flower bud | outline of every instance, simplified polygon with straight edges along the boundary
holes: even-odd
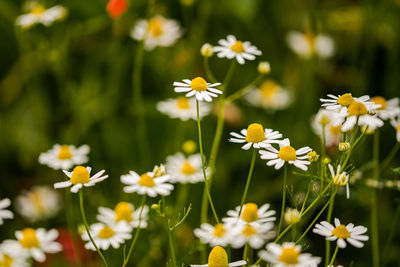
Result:
[[[307,154],[308,158],[308,159],[310,162],[314,162],[318,161],[319,157],[319,155],[314,151],[312,151]]]
[[[301,219],[301,215],[297,209],[287,208],[287,209],[284,215],[285,222],[288,224],[294,224],[298,223]]]
[[[349,142],[341,142],[338,147],[339,151],[344,152],[350,149],[350,145]]]
[[[324,164],[329,164],[331,161],[331,159],[327,156],[326,156],[323,161]]]
[[[258,69],[258,72],[262,74],[267,74],[271,71],[270,64],[269,62],[265,61],[261,62],[260,62],[257,69]]]
[[[214,47],[208,43],[204,43],[206,44],[202,44],[204,45],[202,46],[200,51],[202,56],[207,57],[211,57],[213,54],[212,48]]]
[[[184,142],[182,146],[183,151],[187,154],[191,154],[195,152],[197,148],[197,144],[193,141],[192,140],[188,140]]]

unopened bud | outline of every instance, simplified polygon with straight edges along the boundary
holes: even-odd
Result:
[[[184,142],[182,146],[183,151],[187,154],[191,154],[195,152],[197,148],[197,144],[193,141],[192,140],[188,140]]]
[[[325,157],[323,161],[324,164],[329,164],[331,161],[332,160],[328,157]]]
[[[307,154],[308,158],[308,159],[310,162],[314,162],[318,161],[319,157],[319,155],[314,151],[312,151]]]
[[[350,149],[350,145],[349,142],[341,142],[338,147],[339,151],[345,152],[346,151]]]
[[[200,51],[202,56],[207,57],[211,57],[213,54],[212,48],[214,47],[208,43],[204,43],[206,44],[202,44],[204,45],[202,46]]]
[[[152,204],[151,207],[151,209],[156,210],[156,211],[159,210],[159,204]]]
[[[287,209],[284,215],[285,222],[288,224],[294,224],[298,223],[301,219],[301,215],[299,211],[297,209],[287,208]]]
[[[270,64],[269,62],[265,61],[261,62],[260,62],[257,69],[258,69],[258,72],[262,74],[267,74],[271,71]]]

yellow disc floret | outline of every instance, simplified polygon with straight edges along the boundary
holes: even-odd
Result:
[[[342,133],[341,129],[341,125],[337,126],[330,126],[329,129],[330,133],[332,133],[334,135],[340,135]]]
[[[353,103],[355,102],[355,101],[351,94],[347,93],[342,95],[338,98],[337,103],[340,104],[342,106],[348,107],[349,106]]]
[[[73,184],[84,184],[89,182],[90,180],[90,175],[88,171],[85,167],[81,166],[76,166],[73,170],[72,174],[70,178],[70,182]]]
[[[232,45],[230,46],[232,47],[230,47],[232,51],[236,53],[240,53],[245,52],[245,47],[244,49],[243,42],[241,41],[237,41]]]
[[[248,126],[247,131],[246,137],[246,141],[252,143],[258,143],[263,141],[267,139],[266,138],[263,126],[262,125],[257,123],[253,123]]]
[[[248,224],[243,228],[242,233],[243,235],[248,237],[256,234],[258,232],[250,225]]]
[[[67,145],[62,145],[59,150],[58,155],[57,154],[58,159],[63,160],[71,159],[72,158],[72,154],[70,150],[70,147]]]
[[[190,108],[189,100],[185,97],[179,97],[177,100],[177,106],[179,109],[183,109],[186,110]]]
[[[0,267],[10,267],[14,266],[13,263],[13,258],[6,254],[3,254],[3,258],[4,259],[0,260]]]
[[[39,15],[43,14],[46,10],[44,6],[40,5],[36,5],[30,12],[30,13],[35,15]]]
[[[161,36],[163,33],[163,19],[159,18],[154,18],[149,21],[147,30],[152,36],[157,37]]]
[[[181,172],[186,175],[191,175],[195,173],[196,173],[196,169],[187,161],[185,161],[181,168]]]
[[[300,251],[294,247],[286,247],[284,248],[283,248],[280,256],[279,257],[279,261],[280,261],[288,265],[294,265],[298,264],[298,259],[300,255]]]
[[[285,146],[281,148],[280,149],[278,153],[278,157],[285,161],[292,161],[296,160],[296,150],[291,146]]]
[[[190,87],[194,90],[199,92],[208,90],[207,89],[207,83],[204,79],[200,77],[195,77],[191,82]]]
[[[366,107],[363,103],[358,102],[354,102],[349,106],[348,111],[349,116],[360,116],[365,115],[369,112],[368,111]]]
[[[256,221],[259,219],[258,212],[258,208],[257,204],[253,203],[247,203],[244,208],[242,212],[241,217],[244,221],[248,222],[248,223]]]
[[[155,183],[152,177],[151,177],[146,173],[141,175],[139,180],[138,183],[143,186],[148,187],[154,187],[155,185]]]
[[[118,222],[123,220],[127,222],[131,222],[133,219],[133,209],[131,205],[129,203],[125,202],[119,202],[116,206],[114,210],[116,216],[115,221]]]
[[[226,251],[221,247],[219,246],[215,246],[211,251],[209,255],[208,262],[208,266],[211,267],[227,267],[229,266],[228,261],[228,259]]]
[[[113,229],[108,226],[104,226],[100,231],[99,230],[98,237],[102,239],[107,239],[113,236],[114,236],[115,232]]]
[[[277,83],[275,81],[271,80],[265,80],[260,86],[260,90],[262,94],[265,98],[269,99],[277,93],[279,87]]]
[[[336,237],[341,239],[345,239],[350,237],[350,234],[346,227],[343,225],[339,225],[339,226],[335,228],[332,232],[332,235],[336,236]]]
[[[223,224],[220,223],[220,224],[215,225],[213,235],[217,237],[221,237],[224,236],[225,232],[226,234],[226,230],[223,225]]]
[[[26,228],[22,230],[22,239],[19,240],[20,243],[22,247],[27,248],[39,247],[39,242],[37,238],[35,229],[31,228]]]
[[[380,96],[374,96],[376,97],[372,97],[371,99],[375,104],[380,105],[382,105],[376,110],[385,110],[387,107],[387,103],[386,99]]]

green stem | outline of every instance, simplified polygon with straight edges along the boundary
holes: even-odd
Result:
[[[246,243],[243,251],[243,260],[244,260],[247,262],[246,267],[248,264],[248,253],[249,247],[248,243]]]
[[[303,202],[302,207],[300,211],[300,213],[303,213],[304,209],[305,209],[305,205],[308,199],[310,193],[311,185],[311,181],[308,185],[307,193],[306,194]]]
[[[90,240],[103,261],[105,266],[108,267],[107,261],[106,260],[94,241],[89,229],[89,226],[86,219],[83,203],[83,187],[80,191],[79,189],[79,195],[80,209],[84,225],[87,232]]]
[[[122,267],[125,267],[128,263],[134,247],[139,236],[139,235],[141,228],[140,228],[142,217],[142,213],[143,211],[146,198],[146,195],[143,195],[141,203],[141,207],[139,215],[139,223],[136,230],[134,238],[133,238],[129,249],[128,254],[126,258],[123,263]]]
[[[212,83],[217,83],[217,80],[213,74],[209,65],[209,58],[207,57],[203,57],[203,62],[207,77],[209,78]]]
[[[334,253],[331,260],[329,264],[329,266],[333,266],[333,264],[336,258],[338,251],[339,247],[337,245],[334,252]]]
[[[388,155],[385,160],[384,159],[380,165],[380,170],[381,172],[385,170],[391,162],[398,151],[400,147],[400,142],[397,142],[396,144]]]
[[[379,267],[380,263],[379,243],[378,222],[378,215],[377,196],[376,189],[372,189],[371,204],[371,211],[370,215],[371,231],[372,251],[373,265],[375,267]],[[374,160],[373,179],[378,181],[379,177],[380,168],[379,165],[379,131],[377,128],[374,132],[373,141],[373,162]]]
[[[76,257],[77,263],[78,266],[82,266],[82,264],[79,250],[78,249],[78,244],[77,237],[75,233],[76,231],[74,213],[70,211],[72,211],[72,206],[70,205],[73,205],[71,195],[69,191],[65,189],[66,216],[67,224],[70,236],[71,236],[71,240],[73,252]]]
[[[282,203],[280,219],[278,229],[278,235],[280,234],[283,222],[285,209],[286,197],[286,193],[287,175],[287,171],[288,165],[285,161],[284,168],[284,173],[283,186],[283,190]]]
[[[321,147],[321,148],[320,169],[321,167],[320,182],[320,193],[323,189],[323,184],[325,172],[325,166],[324,162],[326,150],[326,142],[325,131],[325,127],[323,124],[322,129]]]
[[[171,256],[173,267],[177,267],[176,260],[175,252],[173,242],[172,234],[170,226],[168,217],[166,215],[166,207],[165,209],[166,204],[165,197],[162,197],[162,212],[164,215],[165,223],[168,235],[169,244]]]
[[[329,265],[328,264],[330,257],[330,242],[329,240],[325,240],[325,265]],[[331,221],[333,211],[334,201],[334,197],[330,202],[328,212],[326,221],[329,222]],[[335,194],[337,189],[337,187],[335,190]],[[335,195],[334,193],[333,196]]]
[[[253,149],[252,158],[248,175],[244,192],[241,202],[239,211],[238,215],[239,219],[240,217],[245,200],[247,195],[251,180],[254,168],[257,152],[258,150],[254,148]]]
[[[236,60],[232,60],[232,61],[229,68],[224,80],[222,84],[223,90],[225,94],[227,93],[227,89],[230,82],[232,78],[236,65]]]

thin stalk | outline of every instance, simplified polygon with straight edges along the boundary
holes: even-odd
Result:
[[[285,209],[286,197],[286,193],[287,175],[287,171],[288,165],[285,161],[284,168],[284,173],[283,186],[283,190],[282,203],[280,219],[277,233],[280,234],[283,222]]]
[[[385,170],[391,162],[398,151],[400,147],[400,142],[397,142],[395,146],[393,147],[391,151],[388,155],[385,160],[384,159],[380,165],[380,170],[381,172]]]
[[[168,217],[166,215],[166,210],[165,208],[166,204],[165,197],[162,197],[162,203],[163,201],[162,208],[162,213],[164,214],[165,224],[167,229],[169,244],[171,256],[172,264],[173,267],[177,267],[176,260],[175,252],[174,248],[172,235]]]
[[[379,239],[378,226],[378,215],[377,196],[376,189],[372,188],[371,205],[370,219],[371,229],[372,252],[373,266],[375,267],[379,267],[380,265]],[[377,128],[374,132],[373,141],[373,162],[374,160],[373,178],[374,180],[378,180],[380,171],[379,162],[379,131]]]
[[[78,266],[82,266],[81,258],[80,255],[77,244],[77,238],[75,234],[75,223],[74,214],[71,209],[72,201],[70,192],[67,190],[65,190],[66,216],[67,224],[69,232],[70,233],[73,252],[76,257],[77,263]]]
[[[249,247],[248,243],[246,243],[243,251],[243,260],[245,260],[248,264],[248,253]],[[246,265],[247,267],[247,264]]]
[[[311,187],[311,181],[308,185],[307,193],[306,194],[303,202],[302,207],[300,211],[300,213],[304,213],[303,212],[305,208],[305,205],[308,199]]]
[[[209,78],[211,82],[216,83],[217,83],[217,80],[213,74],[209,65],[209,58],[207,57],[203,57],[203,62],[207,77]]]
[[[324,162],[326,150],[326,144],[325,129],[325,125],[323,125],[322,128],[321,149],[320,167],[321,168],[320,181],[320,193],[323,189],[323,185],[325,170],[325,166]]]
[[[331,260],[329,264],[329,266],[333,266],[333,264],[336,258],[338,251],[339,247],[337,245],[334,252],[334,253]]]
[[[239,217],[240,218],[243,206],[247,195],[251,180],[254,168],[257,153],[257,149],[253,148],[252,157],[251,164],[250,162],[250,167],[248,175],[244,192],[242,198],[238,215]]]
[[[328,264],[330,257],[330,242],[329,240],[325,240],[325,265],[329,265]],[[334,202],[334,198],[330,201],[328,212],[326,221],[329,222],[331,221],[333,210]],[[335,188],[335,192],[336,194],[336,190]],[[332,195],[334,196],[334,194]]]
[[[84,225],[87,232],[90,240],[91,242],[94,246],[97,252],[100,256],[103,261],[105,266],[108,267],[108,264],[105,258],[94,241],[89,229],[89,226],[87,222],[83,204],[83,189],[79,190],[79,195],[80,209]]]
[[[398,228],[398,223],[400,216],[400,202],[398,199],[398,203],[397,208],[395,212],[395,214],[393,218],[392,225],[390,229],[390,233],[389,233],[387,241],[385,247],[385,255],[384,259],[383,266],[386,266],[390,252],[391,245],[393,240],[393,237],[395,233]]]
[[[229,68],[224,80],[222,84],[223,90],[225,94],[227,93],[227,89],[230,82],[232,78],[236,65],[236,60],[232,60],[232,61]]]

